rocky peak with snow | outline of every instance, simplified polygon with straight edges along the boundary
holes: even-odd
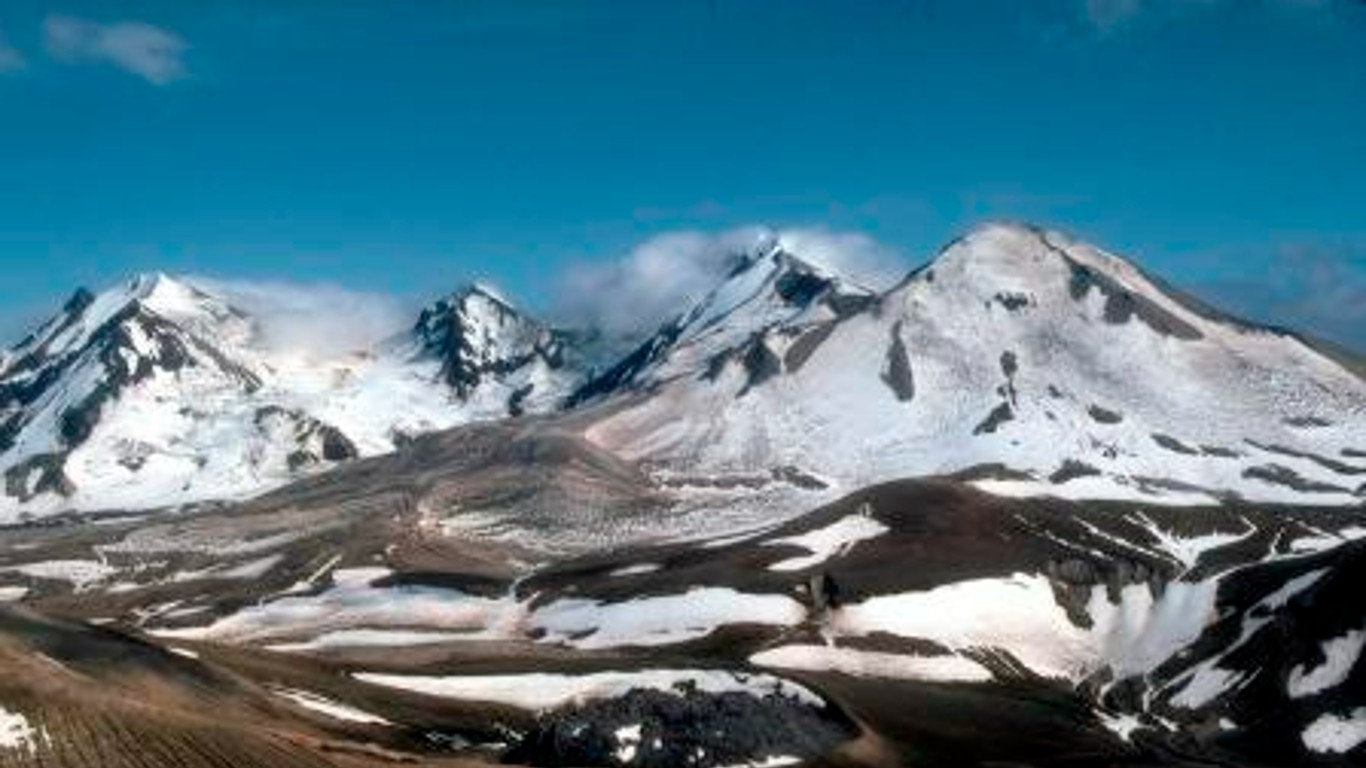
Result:
[[[224,339],[251,333],[245,318],[232,307],[191,287],[161,275],[142,275],[97,296],[82,288],[74,293],[59,313],[13,349],[0,375],[0,470],[3,474],[5,496],[23,503],[43,494],[70,495],[75,487],[66,470],[70,454],[83,446],[127,392],[153,380],[189,378],[249,396],[263,383],[252,366],[218,344]]]
[[[754,250],[734,255],[733,265],[722,282],[679,316],[668,322],[615,365],[587,382],[572,398],[576,404],[702,372],[713,371],[730,359],[742,359],[759,379],[774,367],[768,337],[797,335],[804,328],[862,312],[875,302],[874,292],[784,249],[776,239],[762,241]]]
[[[505,404],[506,415],[518,415],[529,409],[540,410],[558,406],[585,372],[581,352],[575,348],[575,334],[549,326],[525,314],[491,288],[475,283],[424,308],[413,331],[423,354],[440,361],[440,377],[460,399],[466,402],[500,400]]]

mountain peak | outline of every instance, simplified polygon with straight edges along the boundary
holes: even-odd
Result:
[[[463,302],[470,299],[480,299],[494,302],[511,311],[519,311],[517,305],[498,289],[491,284],[481,280],[474,280],[465,285],[449,296],[454,302]]]
[[[474,282],[423,309],[413,331],[423,355],[441,360],[441,377],[463,401],[474,398],[484,389],[539,367],[549,371],[566,369],[566,335],[517,309],[495,289],[484,283]],[[533,387],[523,387],[527,390],[510,403],[509,411],[517,411]]]

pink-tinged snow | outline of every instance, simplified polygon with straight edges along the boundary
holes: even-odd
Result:
[[[1366,707],[1361,707],[1344,716],[1329,713],[1321,716],[1309,725],[1301,735],[1302,741],[1307,748],[1315,753],[1336,754],[1345,754],[1366,741]]]
[[[742,593],[729,588],[696,587],[682,594],[646,597],[615,603],[574,598],[558,600],[535,611],[528,619],[528,626],[544,632],[543,641],[567,645],[582,649],[595,649],[628,646],[649,646],[679,643],[707,636],[722,626],[733,624],[759,624],[775,626],[793,626],[805,619],[806,611],[801,604],[786,596]]]
[[[878,652],[826,645],[780,645],[751,655],[749,662],[758,666],[779,669],[834,672],[857,677],[912,680],[932,682],[985,682],[994,678],[988,669],[972,660],[956,654],[937,656],[927,656]]]
[[[1324,641],[1321,647],[1325,658],[1323,662],[1308,670],[1303,664],[1292,669],[1287,684],[1288,693],[1293,698],[1308,696],[1336,687],[1347,680],[1356,664],[1366,643],[1366,630],[1353,630],[1341,636]]]
[[[405,647],[438,644],[472,639],[469,632],[443,632],[423,630],[343,629],[328,632],[306,641],[291,643],[284,643],[267,646],[268,650],[295,653],[371,647]]]
[[[1057,603],[1049,580],[1044,575],[1017,573],[1009,577],[977,579],[945,585],[926,591],[873,597],[836,611],[830,625],[836,634],[863,635],[879,632],[934,641],[955,651],[992,648],[1007,651],[1028,668],[1041,675],[1078,681],[1107,666],[1120,677],[1148,672],[1196,639],[1215,612],[1215,582],[1173,582],[1156,601],[1146,585],[1131,585],[1121,590],[1119,603],[1110,603],[1104,587],[1093,587],[1087,609],[1092,625],[1089,629],[1076,626]]]
[[[652,669],[626,672],[615,671],[576,675],[548,673],[454,676],[428,676],[355,673],[353,677],[362,682],[444,698],[501,704],[527,710],[541,712],[598,700],[618,698],[635,689],[651,689],[671,693],[691,684],[700,692],[715,694],[734,692],[744,693],[760,698],[774,695],[796,700],[813,707],[823,707],[823,699],[802,686],[770,675],[713,670]]]
[[[1249,499],[1291,503],[1356,504],[1352,482],[1315,462],[1253,447],[1246,440],[1335,457],[1366,429],[1366,382],[1293,338],[1205,318],[1170,299],[1125,262],[1089,246],[1015,227],[998,226],[981,229],[945,251],[926,269],[879,299],[877,309],[840,320],[802,366],[754,385],[738,355],[709,380],[699,376],[711,359],[679,346],[663,367],[674,373],[653,396],[611,412],[586,431],[594,442],[679,475],[760,474],[784,465],[817,472],[835,487],[808,496],[817,501],[885,480],[950,472],[996,462],[1035,474],[1029,484],[986,483],[991,490],[1092,498],[1129,498],[1171,503],[1210,503],[1214,497],[1197,489],[1232,490]],[[1071,260],[1094,268],[1203,334],[1197,341],[1162,335],[1134,316],[1124,323],[1107,322],[1104,296],[1093,288],[1080,301],[1070,295],[1071,266],[1054,248],[1065,248]],[[1340,486],[1341,492],[1307,493],[1242,475],[1247,467],[1270,463],[1286,466],[1309,480]],[[882,380],[896,336],[906,352],[914,383],[914,396],[904,401]],[[1239,451],[1240,457],[1176,453],[1153,440],[1154,433],[1172,436],[1188,446],[1214,446]],[[1087,462],[1103,474],[1053,485],[1044,480],[1069,459]],[[972,433],[1001,402],[1009,378],[1014,416],[991,433]],[[780,360],[798,337],[787,328],[764,335],[763,342]],[[1099,423],[1086,412],[1094,404],[1122,413],[1119,424]],[[1286,421],[1315,414],[1332,422],[1326,427],[1300,430]],[[1143,477],[1182,482],[1197,490],[1174,491],[1143,484]],[[1026,304],[1011,312],[997,296],[1023,297]],[[1009,352],[1017,368],[1008,378],[1000,361]]]
[[[277,689],[275,693],[303,708],[340,721],[376,725],[392,725],[388,720],[348,705],[339,703],[313,693],[294,689]]]
[[[0,753],[6,750],[23,751],[33,754],[37,751],[41,734],[22,713],[11,711],[0,705]]]
[[[379,573],[373,572],[356,579],[344,578],[321,594],[306,596],[288,596],[255,605],[221,618],[206,626],[156,630],[152,633],[162,637],[240,643],[255,643],[284,640],[309,644],[295,639],[343,630],[374,629],[461,632],[466,639],[495,639],[514,635],[523,617],[523,607],[509,598],[485,598],[442,588],[407,586],[380,588],[370,586],[366,579]],[[315,642],[329,642],[315,637]]]
[[[843,556],[859,542],[874,538],[888,531],[887,527],[870,516],[867,512],[847,516],[829,525],[803,534],[767,540],[764,544],[770,546],[787,545],[808,550],[811,554],[782,560],[767,567],[770,571],[798,571],[822,564],[835,557]]]

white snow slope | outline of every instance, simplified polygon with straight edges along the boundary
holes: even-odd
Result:
[[[1182,301],[1118,257],[1053,232],[1003,224],[986,226],[945,248],[933,262],[863,308],[837,313],[828,301],[784,302],[774,289],[794,263],[785,253],[754,261],[690,313],[682,333],[668,326],[651,343],[650,360],[632,382],[655,387],[651,396],[606,413],[587,433],[591,441],[630,458],[646,459],[672,477],[768,476],[780,468],[794,468],[830,483],[829,496],[893,478],[950,473],[981,465],[1000,464],[1028,476],[984,480],[981,487],[1000,493],[1093,498],[1136,498],[1169,503],[1207,502],[1231,493],[1255,500],[1327,504],[1360,503],[1366,468],[1366,382],[1293,335],[1247,325]]]

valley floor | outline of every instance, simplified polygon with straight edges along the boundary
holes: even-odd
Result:
[[[339,504],[322,484],[235,507],[5,530],[0,564],[0,722],[0,766],[336,766],[485,764],[687,766],[1075,766],[1348,764],[1361,755],[1349,719],[1366,698],[1353,631],[1366,623],[1366,606],[1355,597],[1366,562],[1366,512],[1236,506],[1186,509],[993,497],[946,479],[874,487],[777,526],[711,539],[641,541],[604,550],[553,555],[508,532],[538,520],[534,509],[476,535],[432,511],[431,500],[387,483]],[[1348,724],[1322,741],[1304,735],[1330,715]]]

